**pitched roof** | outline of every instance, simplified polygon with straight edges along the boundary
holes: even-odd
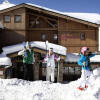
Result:
[[[65,14],[72,17],[84,20],[90,22],[98,24],[100,24],[100,14],[98,13],[76,13],[64,12],[64,14]]]
[[[26,7],[32,9],[32,8],[35,9],[36,7],[36,10],[45,11],[47,11],[48,14],[48,11],[50,15],[51,14],[55,16],[59,16],[60,14],[60,17],[67,18],[71,20],[73,20],[77,22],[81,22],[81,23],[93,25],[97,27],[100,25],[100,14],[98,13],[77,13],[65,12],[61,12],[56,10],[50,9],[45,7],[30,3],[23,3],[18,5],[12,4],[10,3],[6,0],[6,3],[5,1],[1,4],[0,5],[0,11],[1,9],[0,13],[1,13],[3,9],[3,12],[5,10],[9,11],[7,9],[8,7],[10,11],[10,8],[22,7]]]

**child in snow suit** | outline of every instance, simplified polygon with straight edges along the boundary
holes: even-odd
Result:
[[[58,61],[60,60],[60,57],[58,57],[54,54],[53,49],[54,48],[50,48],[49,51],[49,52],[44,59],[44,62],[47,62],[47,70],[46,77],[46,81],[49,81],[54,82],[55,80],[53,79],[55,79],[54,75],[55,69],[55,60]]]
[[[78,88],[82,90],[83,88],[87,88],[88,87],[87,83],[88,85],[90,77],[92,75],[93,77],[93,74],[91,70],[90,62],[90,58],[95,56],[97,54],[93,54],[91,53],[90,55],[89,50],[89,48],[87,47],[83,47],[81,50],[81,57],[78,62],[78,65],[82,66],[82,71],[81,80],[82,78],[81,86]]]
[[[18,55],[22,55],[23,59],[24,71],[24,79],[27,80],[32,81],[33,79],[33,65],[35,61],[34,57],[34,53],[30,44],[29,43],[28,48],[26,47],[24,47],[24,50],[23,50],[18,53]]]

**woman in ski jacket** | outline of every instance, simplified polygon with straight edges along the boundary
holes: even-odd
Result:
[[[49,51],[49,52],[44,59],[44,62],[48,63],[47,64],[47,68],[46,81],[49,81],[54,82],[54,78],[55,66],[55,60],[58,61],[60,60],[60,57],[58,57],[54,54],[53,49],[54,48],[50,48]]]
[[[87,88],[88,87],[87,83],[88,85],[90,77],[92,75],[93,77],[93,74],[91,70],[90,59],[90,58],[95,56],[97,54],[93,54],[89,52],[89,48],[87,47],[83,47],[81,50],[81,56],[78,62],[78,66],[79,64],[82,68],[82,72],[81,79],[82,79],[81,86],[80,85],[79,89]]]

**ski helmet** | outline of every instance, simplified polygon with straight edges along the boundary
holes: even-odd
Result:
[[[81,52],[83,54],[90,49],[87,47],[82,47]]]

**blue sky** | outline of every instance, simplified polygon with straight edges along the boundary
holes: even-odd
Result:
[[[57,10],[64,12],[81,12],[96,13],[100,13],[100,0],[7,0],[10,2],[15,4],[26,3],[33,3],[38,5],[45,6],[45,7]],[[2,1],[4,0],[0,0],[0,4]]]

